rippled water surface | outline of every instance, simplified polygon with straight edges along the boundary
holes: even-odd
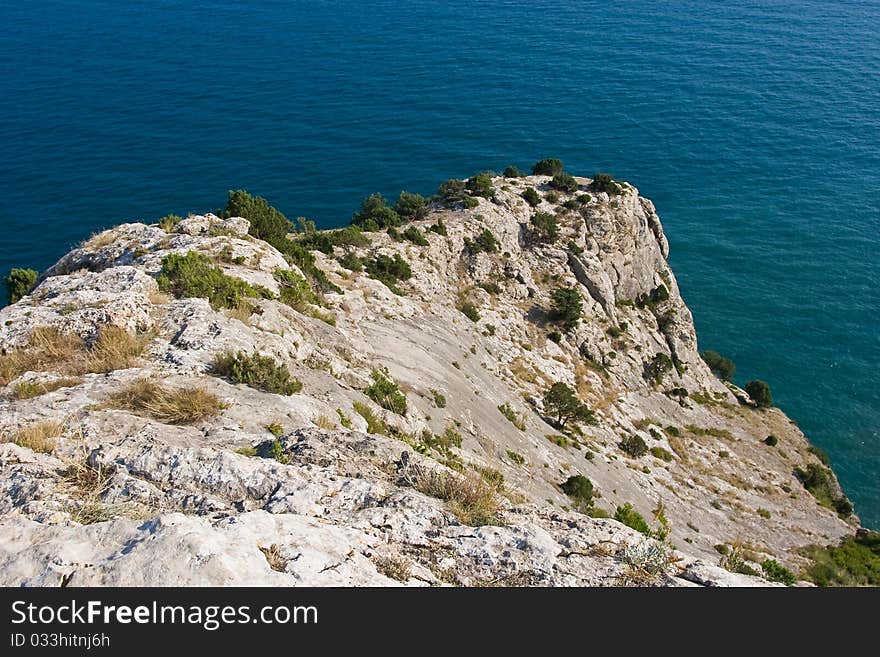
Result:
[[[576,174],[607,170],[636,184],[658,207],[673,247],[670,259],[694,315],[702,348],[715,348],[737,361],[739,382],[756,377],[770,381],[776,401],[828,452],[865,523],[880,527],[880,329],[880,2],[751,1],[717,2],[369,1],[280,2],[36,0],[0,5],[0,145],[0,271],[13,266],[46,267],[86,235],[121,221],[222,207],[227,189],[244,187],[267,197],[289,215],[307,215],[326,228],[345,223],[361,197],[376,190],[393,195],[403,188],[428,194],[444,179],[515,163],[524,168],[543,156],[560,156]]]

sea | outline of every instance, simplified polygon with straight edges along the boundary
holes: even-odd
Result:
[[[656,203],[671,244],[670,262],[695,318],[700,345],[734,359],[738,384],[754,378],[769,381],[775,402],[798,423],[814,443],[825,449],[865,525],[880,529],[880,25],[880,3],[873,1],[753,0],[593,1],[495,0],[253,0],[33,0],[0,3],[0,272],[14,266],[44,269],[88,235],[117,223],[223,208],[228,190],[242,188],[265,197],[289,216],[307,216],[325,228],[345,225],[362,197],[377,191],[391,197],[404,189],[429,195],[442,180],[515,164],[524,170],[541,157],[561,157],[570,172],[584,176],[603,171],[631,182]]]

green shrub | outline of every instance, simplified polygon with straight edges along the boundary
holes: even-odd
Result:
[[[545,175],[554,176],[562,172],[564,168],[563,162],[561,160],[554,158],[546,158],[539,161],[532,166],[532,175]]]
[[[297,239],[297,243],[304,248],[310,250],[316,250],[328,255],[332,255],[334,250],[334,242],[330,233],[323,232],[312,231]]]
[[[456,206],[460,204],[467,208],[476,207],[477,201],[468,192],[467,182],[456,179],[451,179],[442,183],[438,189],[438,195],[443,204],[449,207]]]
[[[457,309],[473,322],[478,322],[481,318],[480,314],[476,307],[471,301],[466,300],[458,303]]]
[[[784,584],[787,586],[793,586],[796,582],[796,577],[791,571],[773,559],[766,559],[760,564],[765,578],[770,581]]]
[[[536,240],[540,242],[551,243],[556,241],[559,236],[559,227],[557,219],[555,215],[544,212],[536,212],[534,216],[531,218],[532,234]]]
[[[810,445],[808,449],[809,453],[810,453],[817,457],[822,464],[826,466],[830,466],[830,458],[828,454],[825,450],[820,447],[814,445]]]
[[[646,374],[648,378],[656,383],[660,383],[665,375],[673,369],[673,362],[665,353],[657,353],[646,366]]]
[[[623,505],[617,507],[614,516],[615,520],[647,536],[652,537],[653,533],[645,518],[639,514],[629,502]]]
[[[648,450],[646,443],[641,437],[635,434],[631,434],[623,438],[619,445],[621,449],[630,456],[634,458],[639,458],[645,455]]]
[[[284,432],[283,426],[276,422],[274,422],[266,426],[266,429],[276,438],[280,438],[283,436]]]
[[[388,377],[385,372],[375,369],[372,372],[373,383],[363,391],[364,393],[381,407],[400,415],[405,415],[407,411],[407,402],[406,397],[399,389],[398,385]]]
[[[483,172],[473,176],[467,180],[466,187],[472,196],[477,196],[489,199],[494,198],[495,192],[492,181],[492,174],[487,172]]]
[[[754,401],[759,408],[771,407],[773,405],[771,392],[769,386],[766,382],[759,380],[753,380],[746,383],[745,389],[750,398]]]
[[[3,279],[7,290],[8,304],[14,304],[29,293],[35,286],[40,273],[32,269],[12,268],[9,274]]]
[[[562,340],[562,334],[558,331],[548,331],[547,338],[553,342],[559,344]]]
[[[674,458],[672,454],[667,450],[659,446],[655,446],[650,449],[650,453],[655,457],[662,460],[667,462],[671,462]]]
[[[183,218],[175,214],[169,214],[160,218],[157,222],[158,227],[167,232],[173,232],[175,228],[183,219]]]
[[[269,205],[265,199],[253,196],[242,190],[230,192],[224,213],[225,217],[242,216],[250,221],[249,235],[264,240],[282,253],[288,262],[297,266],[320,292],[332,292],[341,293],[340,289],[329,281],[323,271],[316,266],[314,256],[308,248],[289,238],[288,233],[295,232],[296,228],[282,213]]]
[[[227,203],[224,213],[225,217],[239,216],[248,219],[250,223],[249,235],[273,244],[278,241],[287,239],[288,233],[293,232],[293,227],[291,223],[280,211],[269,205],[265,198],[254,196],[243,190],[229,191]]]
[[[226,378],[233,383],[242,383],[259,390],[282,395],[291,395],[302,391],[302,383],[292,377],[288,369],[282,365],[277,364],[273,358],[261,355],[256,352],[249,354],[242,352],[235,354],[231,352],[224,352],[215,357],[212,366],[212,374]]]
[[[255,288],[243,280],[225,275],[220,268],[215,265],[207,255],[194,251],[190,251],[183,255],[174,252],[163,259],[161,270],[156,280],[159,287],[162,291],[168,292],[179,298],[195,297],[208,299],[214,309],[226,308],[230,309],[248,307],[247,299],[272,295],[267,290]]]
[[[438,219],[437,222],[429,227],[428,230],[434,233],[442,236],[446,236],[447,232],[446,227],[442,220],[443,219]]]
[[[505,402],[498,406],[498,410],[518,429],[521,431],[526,431],[526,426],[525,421],[523,416],[515,411],[515,409],[507,402]]]
[[[572,421],[590,424],[596,424],[595,416],[592,410],[578,398],[573,390],[563,382],[556,382],[545,393],[543,400],[545,412],[552,416],[554,423],[559,429],[564,430],[567,424]]]
[[[369,260],[365,263],[365,269],[369,276],[383,283],[393,292],[397,294],[403,294],[396,284],[400,281],[408,280],[412,275],[411,269],[407,261],[402,258],[399,254],[395,254],[393,258],[384,254],[377,254],[373,259]]]
[[[381,194],[375,193],[365,198],[358,211],[353,214],[351,223],[368,232],[374,232],[400,225],[401,221],[397,212],[392,208],[388,206]]]
[[[571,288],[557,288],[552,292],[551,297],[553,305],[553,315],[554,321],[558,322],[565,331],[570,331],[577,325],[583,312],[583,304],[580,294],[577,289]]]
[[[481,283],[479,286],[480,288],[493,295],[497,295],[502,293],[502,288],[496,283],[491,281],[489,282]]]
[[[621,185],[614,181],[611,175],[606,173],[596,173],[593,179],[592,186],[594,190],[607,193],[611,196],[619,195],[622,191]]]
[[[310,304],[317,304],[319,300],[309,285],[307,281],[292,270],[283,270],[279,269],[275,271],[275,278],[279,285],[280,291],[279,299],[284,303],[301,312]]]
[[[531,207],[535,207],[539,205],[541,201],[541,197],[535,189],[529,186],[522,194],[522,196],[527,202]]]
[[[547,202],[551,204],[557,204],[560,199],[558,192],[550,190],[546,193],[544,197]]]
[[[834,484],[831,470],[824,466],[816,463],[808,463],[806,469],[795,468],[795,474],[807,491],[815,497],[818,502],[822,505],[835,510],[840,516],[847,517],[853,513],[853,508],[851,503],[845,496],[838,493],[837,488]]]
[[[594,487],[591,481],[586,477],[582,475],[573,475],[560,485],[561,490],[574,501],[577,509],[581,511],[586,511],[592,508],[593,504]]]
[[[473,241],[465,237],[464,244],[465,248],[471,255],[475,255],[481,252],[490,253],[498,252],[498,242],[493,233],[487,229],[483,229]]]
[[[506,178],[518,178],[523,177],[523,174],[516,166],[512,165],[505,168],[502,175]]]
[[[777,445],[778,443],[778,438],[774,435],[771,434],[766,437],[763,442],[767,445],[772,447]]]
[[[428,246],[429,243],[422,232],[414,226],[410,226],[402,234],[403,238],[419,246]]]
[[[759,516],[765,519],[770,519],[771,517],[771,512],[768,510],[763,508],[759,508],[755,511]]]
[[[374,414],[372,410],[368,405],[361,402],[355,401],[353,405],[354,410],[363,417],[367,424],[367,433],[383,435],[389,435],[390,431],[386,423],[380,418]]]
[[[636,298],[635,303],[637,307],[642,308],[648,307],[653,309],[662,302],[669,300],[669,292],[667,288],[664,284],[661,284],[651,290],[646,294],[639,294]]]
[[[401,191],[394,208],[398,216],[406,220],[421,220],[427,216],[428,211],[425,198],[419,194]]]
[[[558,190],[569,193],[577,192],[578,188],[578,183],[574,177],[564,172],[556,173],[550,182],[550,186]]]
[[[723,380],[730,381],[735,373],[736,368],[734,362],[727,358],[722,356],[714,351],[708,350],[701,353],[701,357],[713,373]]]
[[[370,239],[358,226],[350,225],[349,226],[322,234],[328,235],[333,245],[342,247],[349,246],[363,248],[369,247],[372,244]]]
[[[338,258],[338,261],[341,266],[354,272],[360,272],[363,268],[363,260],[350,251],[348,251]]]
[[[436,408],[445,408],[447,403],[445,395],[438,390],[435,389],[431,389],[432,400],[433,404]]]
[[[803,573],[805,578],[820,586],[880,586],[880,532],[862,530],[855,535],[845,538],[839,545],[823,547],[814,546],[805,549],[801,552],[814,562]]]
[[[518,465],[525,465],[525,458],[520,454],[511,450],[507,450],[506,454],[511,461]]]

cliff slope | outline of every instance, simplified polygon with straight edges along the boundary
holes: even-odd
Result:
[[[744,392],[715,378],[699,355],[692,319],[667,262],[668,245],[654,206],[629,184],[607,190],[582,177],[571,192],[551,190],[548,176],[492,178],[488,198],[467,196],[431,204],[398,231],[332,232],[307,235],[314,265],[272,247],[249,218],[206,215],[154,225],[127,223],[95,236],[57,262],[26,297],[0,311],[0,434],[0,583],[7,585],[365,585],[454,583],[463,585],[762,584],[766,581],[719,568],[719,544],[756,563],[771,557],[797,570],[800,546],[831,543],[855,532],[857,517],[843,518],[806,491],[796,471],[824,471],[804,436],[780,410],[755,408]],[[555,383],[564,383],[591,412],[566,421],[544,396]],[[573,290],[582,307],[568,326],[558,311],[559,289]],[[638,531],[602,514],[627,516],[628,504],[648,523]],[[577,495],[579,475],[590,480],[595,495]],[[533,208],[522,196],[529,187],[539,192]]]

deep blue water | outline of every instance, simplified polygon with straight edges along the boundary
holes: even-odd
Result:
[[[695,318],[702,348],[715,348],[737,361],[739,382],[756,377],[770,381],[776,401],[828,452],[865,523],[880,528],[880,301],[880,3],[867,1],[601,2],[371,0],[288,2],[34,0],[0,4],[0,272],[17,265],[44,268],[92,231],[126,220],[223,207],[226,189],[243,187],[267,197],[289,215],[308,215],[325,228],[346,223],[362,196],[377,190],[391,196],[403,188],[429,194],[442,179],[558,155],[575,174],[607,170],[637,185],[658,207],[672,246],[670,259]]]

